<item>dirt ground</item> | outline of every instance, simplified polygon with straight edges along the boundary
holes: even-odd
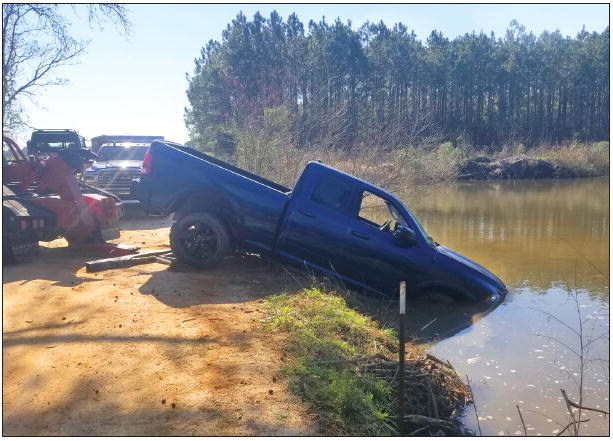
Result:
[[[40,257],[33,263],[3,267],[3,436],[68,435],[316,435],[317,427],[302,401],[291,394],[280,370],[283,356],[283,338],[261,329],[260,301],[263,297],[295,288],[296,282],[291,275],[280,270],[272,270],[256,256],[229,259],[214,270],[177,272],[157,263],[95,273],[85,273],[84,262],[93,258],[67,250],[63,238],[44,245]],[[145,249],[167,248],[170,219],[149,218],[135,211],[122,220],[121,242],[138,245]]]

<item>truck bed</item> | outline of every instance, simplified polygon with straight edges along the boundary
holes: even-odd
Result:
[[[281,192],[286,193],[290,193],[292,190],[279,184],[252,173],[223,161],[191,148],[186,147],[179,145],[174,146],[174,147],[191,155],[204,160],[232,172]]]
[[[180,212],[187,200],[210,201],[226,220],[236,245],[259,252],[269,252],[273,248],[279,222],[292,193],[291,189],[193,149],[177,144],[164,141],[154,141],[150,147],[151,173],[141,173],[140,181],[134,188],[139,199],[147,211],[167,214]]]

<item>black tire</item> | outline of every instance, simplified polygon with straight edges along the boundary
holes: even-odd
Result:
[[[216,216],[206,213],[191,213],[176,220],[173,224],[170,231],[170,245],[173,252],[179,260],[194,267],[202,269],[210,268],[220,262],[228,252],[230,245],[229,237],[226,229]]]
[[[12,264],[28,263],[36,259],[40,253],[40,247],[37,239],[28,236],[16,235],[3,235],[3,245],[2,247],[3,263]]]

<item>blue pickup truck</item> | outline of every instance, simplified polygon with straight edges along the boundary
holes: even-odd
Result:
[[[502,281],[486,269],[455,252],[436,243],[429,237],[413,215],[396,197],[369,183],[318,162],[310,162],[304,169],[293,190],[192,149],[171,142],[154,141],[144,159],[140,179],[133,181],[133,192],[147,211],[159,214],[175,214],[170,233],[170,246],[178,259],[199,268],[207,268],[217,263],[231,250],[250,251],[340,279],[350,286],[387,296],[396,294],[400,280],[407,281],[407,294],[418,297],[444,294],[447,298],[497,303],[503,299],[507,291]],[[387,219],[381,222],[372,217],[372,204],[383,206]]]

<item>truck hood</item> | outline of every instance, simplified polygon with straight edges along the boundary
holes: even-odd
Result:
[[[137,160],[112,160],[106,161],[100,160],[93,163],[89,169],[90,170],[95,170],[109,168],[119,168],[123,169],[128,168],[136,168],[140,169],[142,165],[143,161]]]
[[[500,289],[505,289],[506,287],[504,283],[495,275],[484,267],[454,251],[439,244],[436,248],[439,253],[444,255],[451,259],[456,261],[470,268],[486,278],[491,280]]]

